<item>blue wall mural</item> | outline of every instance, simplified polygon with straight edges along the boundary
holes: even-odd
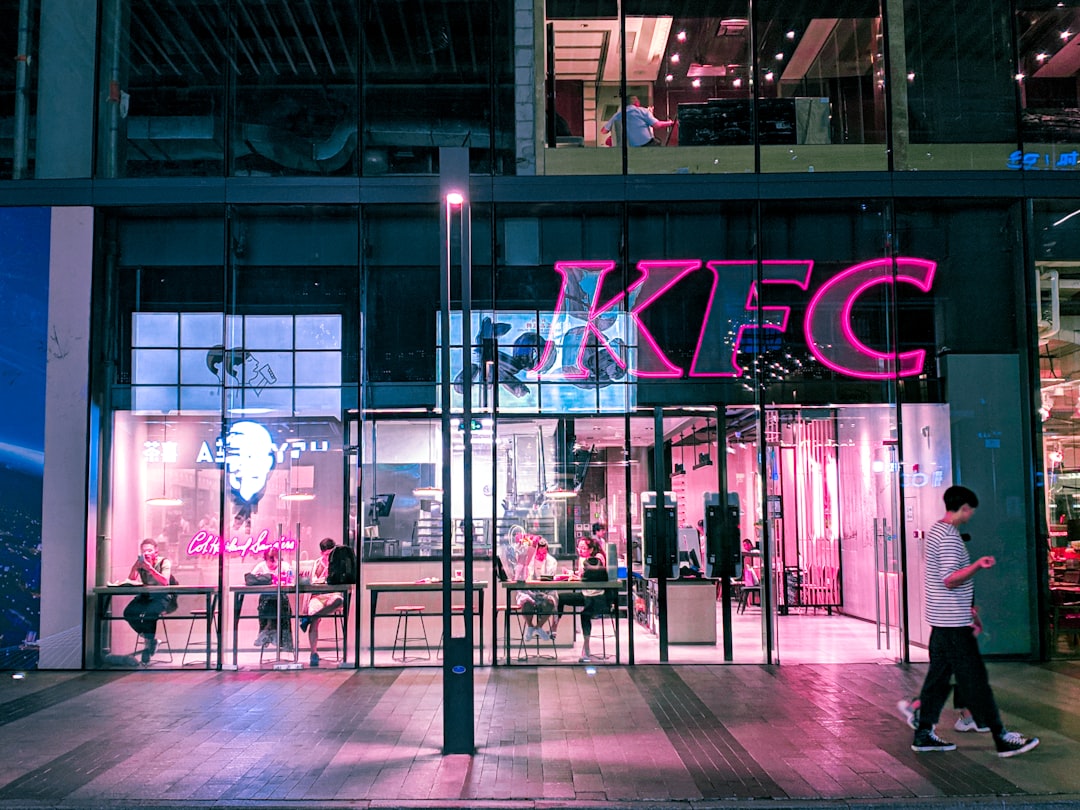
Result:
[[[0,334],[0,669],[20,669],[36,667],[41,575],[41,514],[44,448],[45,390],[50,232],[50,210],[45,208],[0,209],[0,322],[5,326]]]

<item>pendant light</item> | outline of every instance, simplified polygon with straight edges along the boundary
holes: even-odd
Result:
[[[443,490],[433,484],[429,485],[422,485],[413,489],[413,495],[419,498],[427,500],[436,500],[442,498]],[[428,459],[434,469],[433,448],[433,420],[429,418],[427,422],[428,434]]]
[[[168,421],[163,419],[162,424],[162,438],[158,448],[158,455],[161,460],[161,473],[162,487],[160,496],[152,497],[146,500],[147,505],[168,507],[169,506],[179,506],[183,504],[183,499],[176,497],[171,497],[166,494],[167,474],[167,468],[166,449],[169,445],[167,439]]]

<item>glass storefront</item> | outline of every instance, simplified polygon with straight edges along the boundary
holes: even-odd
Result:
[[[608,620],[594,623],[601,649],[620,663],[697,662],[898,661],[926,656],[921,604],[921,539],[940,511],[941,492],[959,482],[981,493],[977,542],[1011,580],[1042,554],[1028,539],[1036,502],[1023,470],[1038,464],[1023,425],[1032,417],[1011,392],[1025,390],[1029,364],[1023,290],[1022,210],[1011,201],[868,200],[692,204],[670,213],[646,205],[478,206],[472,211],[472,283],[452,278],[446,340],[440,323],[438,210],[433,206],[233,206],[220,218],[197,210],[117,211],[105,218],[107,254],[98,276],[96,397],[101,400],[99,522],[92,538],[96,666],[141,663],[145,648],[123,614],[132,593],[107,589],[127,579],[144,540],[152,539],[181,587],[179,605],[161,619],[168,641],[146,657],[147,666],[204,666],[208,631],[212,666],[308,665],[312,640],[307,618],[324,594],[312,588],[324,537],[355,550],[359,572],[345,602],[316,639],[323,667],[440,662],[442,561],[463,579],[467,546],[473,561],[475,659],[482,664],[576,662],[582,640],[572,596],[578,542],[601,524],[611,579]],[[1068,203],[1035,208],[1040,254],[1043,405],[1068,396],[1068,254],[1064,241],[1074,213]],[[541,537],[557,563],[551,588],[564,613],[555,640],[529,634],[517,580]],[[1068,432],[1045,421],[1050,538],[1070,539]],[[1018,607],[991,638],[992,653],[1023,654],[1030,650],[1029,620],[1039,597],[1034,583],[1012,581]],[[1016,298],[980,302],[984,318],[969,317],[971,285],[1016,290]],[[402,646],[399,609],[416,608],[424,641]],[[442,353],[448,352],[450,418],[439,412]],[[276,551],[283,576],[253,581]],[[1071,570],[1065,548],[1054,552],[1055,570]],[[470,416],[464,416],[465,376],[470,379]]]
[[[1065,603],[1080,585],[1080,504],[1072,493],[1078,403],[1072,380],[1077,203],[1067,183],[1077,159],[1079,1],[996,0],[964,7],[927,1],[560,0],[256,2],[91,2],[97,15],[30,0],[0,0],[0,40],[15,57],[0,66],[0,193],[94,212],[85,593],[86,663],[97,666],[283,666],[321,662],[349,666],[441,660],[442,576],[475,580],[473,621],[480,663],[576,662],[582,641],[572,588],[579,540],[603,524],[609,620],[594,622],[603,653],[620,662],[907,660],[923,655],[922,542],[948,485],[960,482],[981,494],[972,548],[998,557],[987,586],[1014,595],[984,649],[1003,656],[1070,652]],[[549,589],[567,613],[554,641],[536,633],[515,575],[542,538],[558,565]],[[139,631],[139,592],[146,542],[178,597]],[[322,585],[328,539],[356,553],[356,583]],[[452,186],[472,198],[452,224],[446,194]]]

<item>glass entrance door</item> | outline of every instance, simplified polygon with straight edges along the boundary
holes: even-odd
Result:
[[[904,576],[900,548],[899,484],[901,464],[898,451],[896,408],[884,405],[817,408],[766,408],[764,416],[763,470],[765,506],[762,526],[767,547],[763,556],[771,587],[778,661],[783,663],[884,661],[902,659],[904,639],[902,619]]]

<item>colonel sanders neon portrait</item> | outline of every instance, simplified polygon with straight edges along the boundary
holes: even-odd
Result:
[[[232,424],[225,439],[225,464],[231,493],[238,507],[234,520],[235,527],[245,523],[250,526],[250,519],[264,493],[269,475],[275,464],[275,448],[270,432],[258,422],[244,421]]]

